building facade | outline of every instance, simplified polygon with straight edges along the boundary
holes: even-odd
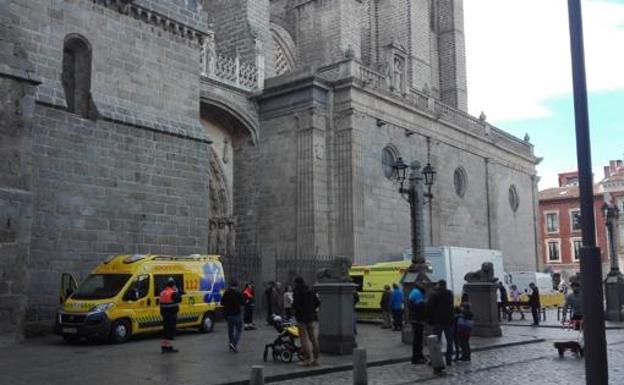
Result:
[[[48,329],[56,313],[60,272],[69,271],[82,277],[112,253],[221,253],[226,263],[259,258],[259,280],[280,279],[280,261],[308,261],[330,256],[345,256],[360,264],[400,256],[410,242],[409,210],[394,181],[391,165],[396,158],[430,164],[439,172],[425,211],[426,244],[501,249],[507,270],[535,269],[539,263],[534,146],[466,113],[467,99],[462,0],[109,0],[13,0],[0,3],[0,46],[7,54],[0,57],[0,254],[0,327],[9,338]]]
[[[578,172],[559,173],[559,187],[542,190],[539,194],[540,228],[542,253],[544,266],[553,272],[560,273],[564,279],[580,271],[580,248],[582,244],[580,213],[580,203],[578,183]],[[621,160],[617,160],[604,167],[604,178],[594,186],[594,206],[597,244],[600,248],[603,268],[603,276],[607,274],[610,268],[610,250],[608,244],[603,207],[606,202],[610,202],[618,207],[620,214],[615,236],[616,254],[620,268],[624,268],[624,217],[624,168]]]

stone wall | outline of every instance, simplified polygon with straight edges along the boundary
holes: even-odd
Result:
[[[218,52],[232,57],[238,55],[245,61],[255,64],[258,51],[258,43],[261,44],[262,52],[267,59],[265,63],[265,72],[267,77],[273,76],[273,46],[269,29],[270,11],[269,0],[212,0],[207,3],[206,8],[210,20],[214,23],[215,33],[215,41]]]
[[[27,267],[29,259],[32,216],[32,207],[30,163],[28,147],[31,130],[32,108],[34,104],[34,89],[35,85],[23,79],[12,78],[3,69],[0,73],[0,144],[0,346],[22,336],[27,297],[27,289],[29,278]],[[6,36],[0,30],[0,41]],[[13,53],[12,49],[7,52]]]
[[[31,275],[27,321],[35,327],[52,320],[58,304],[57,292],[61,272],[70,272],[82,278],[99,263],[114,254],[151,253],[178,254],[201,253],[207,249],[208,220],[208,170],[209,148],[207,143],[100,120],[94,122],[54,108],[39,106],[36,112],[33,140],[33,167],[35,171],[33,189],[33,229],[31,255],[28,267]]]
[[[333,63],[344,58],[348,49],[356,57],[361,57],[361,27],[362,15],[365,11],[363,4],[356,0],[341,0],[319,1],[297,1],[288,11],[287,15],[289,24],[293,25],[294,32],[293,37],[297,46],[299,64],[303,66],[318,66]]]
[[[10,159],[0,167],[0,204],[3,224],[0,248],[3,284],[0,289],[0,328],[10,333],[25,321],[29,332],[36,332],[50,325],[57,307],[60,272],[68,271],[82,278],[108,255],[122,253],[162,253],[183,254],[207,251],[209,184],[209,138],[199,119],[199,46],[207,28],[206,14],[200,12],[196,3],[183,0],[141,0],[125,6],[103,1],[67,1],[37,0],[3,2],[3,15],[11,15],[10,30],[14,32],[2,48],[20,47],[20,52],[27,52],[31,65],[22,82],[2,77],[3,106],[0,159]],[[91,57],[91,100],[98,113],[88,119],[66,112],[66,97],[62,82],[64,44],[68,36],[79,35],[86,40]],[[34,113],[32,130],[23,123],[28,92]],[[29,78],[31,73],[40,77],[43,83],[34,89]]]
[[[180,7],[181,0],[173,2],[147,1],[140,2],[146,13],[136,15],[128,9],[122,12],[115,6],[108,7],[102,2],[85,1],[58,2],[51,0],[12,1],[9,6],[17,21],[15,27],[21,29],[23,49],[29,52],[35,71],[44,80],[37,90],[37,101],[64,108],[66,104],[61,78],[64,40],[71,34],[79,34],[86,39],[91,49],[92,58],[91,95],[99,115],[109,120],[117,121],[201,139],[207,139],[204,129],[199,123],[199,58],[200,50],[199,41],[204,31],[199,29],[199,23],[188,26],[177,20],[189,21],[190,10]],[[168,19],[157,13],[147,13],[152,5],[157,9],[170,15]],[[187,28],[183,36],[177,28]]]
[[[12,26],[10,22],[12,16],[7,2],[2,2],[0,6],[0,50],[3,54],[0,58],[0,346],[22,338],[26,307],[29,278],[27,267],[30,255],[30,244],[32,217],[32,172],[30,156],[30,138],[32,131],[32,120],[34,113],[34,99],[35,87],[40,81],[34,73],[34,68],[28,58],[28,54],[20,42],[20,31]]]
[[[487,132],[475,133],[420,113],[405,101],[342,81],[326,86],[301,72],[294,89],[288,81],[270,83],[260,102],[263,131],[258,153],[259,183],[257,235],[267,264],[275,256],[294,252],[298,255],[341,255],[351,257],[358,263],[367,263],[399,256],[410,243],[409,205],[398,194],[398,185],[383,174],[382,157],[383,147],[389,147],[406,161],[419,160],[423,167],[429,161],[438,172],[432,191],[434,198],[425,207],[425,245],[435,245],[499,249],[503,251],[506,267],[514,270],[536,268],[535,229],[533,218],[534,159],[528,146],[518,152],[505,149],[506,144],[488,136]],[[463,194],[456,194],[453,174],[460,167],[466,178]],[[516,212],[510,208],[508,188],[514,184],[521,201]]]

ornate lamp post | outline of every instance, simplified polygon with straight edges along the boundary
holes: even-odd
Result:
[[[622,312],[622,306],[624,303],[624,278],[619,268],[617,250],[616,245],[617,223],[619,215],[619,210],[616,204],[604,202],[602,208],[605,219],[605,224],[607,231],[608,250],[610,254],[610,270],[605,281],[606,305],[607,305],[605,318],[611,321],[620,321],[624,320]]]
[[[399,192],[410,204],[411,231],[411,240],[412,252],[411,265],[405,273],[401,280],[404,292],[407,296],[416,283],[423,283],[425,286],[431,281],[427,275],[428,270],[424,253],[424,226],[423,205],[425,204],[424,197],[432,199],[431,188],[434,182],[436,172],[429,163],[419,172],[421,167],[419,161],[414,161],[410,164],[409,183],[407,188],[404,187],[406,176],[407,165],[403,162],[402,158],[398,158],[393,165],[396,175],[396,179],[400,183]],[[402,339],[404,343],[411,344],[412,340],[411,335],[411,330],[403,329]],[[428,190],[426,194],[423,191],[422,179]]]
[[[408,273],[417,273],[417,276],[421,278],[414,281],[429,281],[428,277],[423,273],[426,273],[426,263],[424,255],[424,226],[423,205],[428,203],[424,201],[424,197],[431,199],[433,198],[431,190],[437,172],[433,168],[429,163],[419,172],[421,163],[415,160],[410,165],[410,172],[408,177],[406,178],[406,171],[408,167],[400,157],[394,162],[393,167],[396,173],[396,180],[400,183],[399,192],[410,204],[412,258]],[[428,189],[426,194],[423,191],[422,180]],[[410,181],[407,188],[403,187],[406,179]]]

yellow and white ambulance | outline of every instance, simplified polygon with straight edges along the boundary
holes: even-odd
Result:
[[[60,298],[61,305],[56,320],[55,332],[69,342],[82,338],[108,340],[118,343],[125,342],[133,335],[160,331],[162,327],[159,305],[159,295],[170,277],[174,279],[182,295],[178,317],[178,328],[188,328],[195,327],[204,333],[212,331],[216,315],[221,311],[220,300],[225,287],[225,280],[223,268],[218,255],[165,256],[165,255],[119,255],[111,258],[94,269],[79,286],[70,274],[62,274]]]

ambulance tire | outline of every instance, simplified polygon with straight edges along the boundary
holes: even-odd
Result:
[[[112,325],[110,335],[110,341],[117,344],[123,343],[129,340],[131,333],[131,329],[130,324],[127,320],[121,319],[115,321]]]
[[[215,316],[213,312],[208,312],[203,315],[202,321],[198,330],[202,333],[210,333],[213,331],[214,327]]]

